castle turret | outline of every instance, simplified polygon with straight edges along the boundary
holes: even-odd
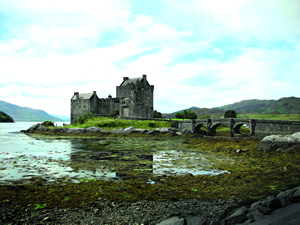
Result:
[[[142,75],[144,84],[145,86],[147,83],[147,75],[144,74]]]
[[[74,92],[74,97],[75,95],[77,100],[79,97],[79,92]]]

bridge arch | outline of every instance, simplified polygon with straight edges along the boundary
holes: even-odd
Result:
[[[234,133],[240,134],[238,133],[240,133],[240,129],[245,123],[250,129],[250,123],[244,122],[238,122],[240,123],[236,123],[234,126]]]
[[[200,128],[207,125],[204,123],[197,123],[199,124],[195,124],[195,133],[196,133],[200,134],[198,133],[203,134],[207,134],[207,131],[206,131]]]
[[[217,127],[221,126],[222,125],[227,127],[230,128],[230,125],[227,123],[217,122],[219,123],[212,123],[210,130],[210,135],[216,135],[216,131]]]

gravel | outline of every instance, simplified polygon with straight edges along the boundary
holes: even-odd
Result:
[[[191,217],[203,217],[209,224],[214,221],[220,221],[231,211],[239,206],[240,206],[240,200],[234,198],[229,200],[208,201],[186,200],[175,202],[152,202],[146,201],[131,203],[122,203],[118,204],[101,199],[97,202],[93,202],[94,208],[76,209],[65,208],[65,209],[58,208],[33,210],[27,210],[11,203],[5,203],[4,207],[0,207],[0,224],[155,224],[172,217],[186,218]]]

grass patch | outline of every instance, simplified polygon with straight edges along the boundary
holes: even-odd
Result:
[[[73,124],[65,127],[68,128],[86,128],[94,126],[99,127],[105,129],[118,129],[122,128],[133,127],[143,129],[153,129],[165,127],[171,127],[171,123],[167,121],[144,120],[128,120],[116,118],[102,117],[94,117],[92,118],[87,120],[82,124]]]
[[[237,118],[241,118],[256,119],[276,120],[289,120],[300,121],[300,114],[237,114]]]

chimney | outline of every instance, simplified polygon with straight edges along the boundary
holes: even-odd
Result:
[[[79,92],[74,92],[74,94],[78,100],[79,97]]]
[[[123,81],[125,81],[129,79],[129,77],[123,77]]]
[[[143,82],[145,86],[147,83],[147,75],[143,74],[142,76],[143,78]]]
[[[96,91],[93,91],[93,95],[96,95]]]

